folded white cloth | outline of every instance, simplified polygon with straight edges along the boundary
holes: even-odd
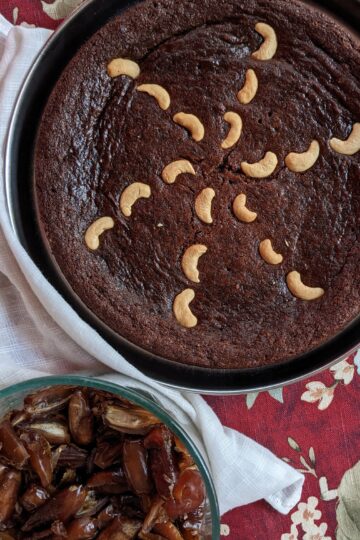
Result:
[[[21,380],[51,374],[85,371],[98,376],[110,370],[119,372],[105,376],[109,380],[127,386],[146,389],[160,402],[162,406],[175,416],[193,438],[209,464],[217,492],[221,514],[235,507],[265,498],[278,512],[287,513],[300,499],[303,481],[303,476],[269,451],[252,440],[236,431],[222,426],[217,417],[201,396],[192,393],[176,391],[162,386],[146,377],[131,365],[80,318],[48,282],[24,250],[12,230],[5,202],[3,170],[4,143],[8,124],[14,102],[21,83],[35,56],[51,34],[49,30],[14,27],[0,16],[0,142],[1,146],[0,169],[0,263],[0,386],[10,385]]]

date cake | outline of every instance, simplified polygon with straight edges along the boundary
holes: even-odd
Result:
[[[144,0],[111,19],[84,44],[68,64],[53,89],[40,122],[35,151],[35,185],[39,219],[49,247],[71,287],[92,312],[123,337],[145,349],[173,361],[213,368],[242,368],[282,362],[314,348],[333,337],[360,312],[359,234],[360,214],[360,52],[358,40],[336,20],[303,2],[282,0]]]

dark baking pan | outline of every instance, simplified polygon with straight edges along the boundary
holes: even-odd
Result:
[[[116,0],[89,0],[82,5],[54,34],[36,60],[21,90],[14,112],[9,132],[6,156],[6,176],[8,204],[14,229],[24,247],[47,278],[84,320],[94,328],[135,366],[147,375],[169,385],[209,393],[237,393],[262,390],[292,382],[326,368],[356,349],[360,342],[360,321],[359,317],[329,341],[314,350],[281,364],[253,369],[225,370],[200,368],[176,363],[154,355],[129,342],[113,331],[94,315],[75,294],[66,281],[51,254],[38,226],[34,201],[33,182],[33,149],[38,123],[43,109],[53,86],[65,66],[80,46],[112,16],[121,12],[135,2]],[[324,0],[327,9],[356,31],[360,23],[360,8],[357,0]]]

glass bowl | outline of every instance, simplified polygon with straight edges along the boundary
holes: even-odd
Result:
[[[206,493],[204,519],[203,529],[201,533],[202,540],[220,540],[220,520],[218,503],[214,485],[208,468],[202,455],[191,439],[178,422],[166,411],[153,400],[149,394],[144,395],[143,391],[128,388],[95,378],[72,375],[63,375],[61,376],[51,376],[34,379],[10,386],[0,390],[0,419],[11,410],[21,408],[25,397],[29,394],[46,387],[58,385],[70,385],[91,387],[109,392],[131,401],[149,411],[156,416],[176,435],[181,439],[191,454],[202,476],[205,485]]]

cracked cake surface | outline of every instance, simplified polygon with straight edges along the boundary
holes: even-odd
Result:
[[[324,14],[297,1],[255,0],[144,0],[111,20],[80,48],[61,75],[52,92],[40,122],[35,152],[36,197],[42,226],[52,252],[68,282],[88,307],[110,327],[133,343],[170,360],[207,367],[234,368],[251,367],[280,362],[311,349],[333,336],[360,312],[359,242],[360,206],[360,151],[348,154],[335,151],[329,141],[335,138],[346,140],[360,119],[360,54],[358,42],[342,26]],[[265,39],[254,27],[260,22],[270,26],[276,34],[277,48],[272,58],[260,60],[254,55]],[[131,59],[141,69],[133,76],[109,76],[107,66],[115,58]],[[191,131],[173,119],[180,112],[197,117],[204,129],[203,138],[196,140]],[[266,177],[251,177],[245,165],[260,162],[268,152],[276,156]],[[206,188],[215,191],[206,211],[212,222],[202,220],[194,206],[198,196]],[[129,206],[131,214],[124,213],[124,190],[135,182],[149,187]],[[105,216],[108,220],[90,249],[84,238],[91,224]],[[165,167],[178,159],[191,163],[184,168],[171,183],[166,181]],[[178,295],[188,290],[184,314],[193,316],[187,328],[177,316]],[[307,300],[295,295],[293,285],[300,276],[305,288],[319,291]],[[291,153],[305,153],[313,142],[314,157],[306,170]],[[196,259],[197,268],[184,271],[183,253],[191,246],[202,246],[189,254]],[[137,87],[151,84],[167,90],[158,99]],[[247,79],[254,84],[250,69],[256,74],[257,86],[238,96]],[[248,221],[241,218],[245,203],[250,212]]]

